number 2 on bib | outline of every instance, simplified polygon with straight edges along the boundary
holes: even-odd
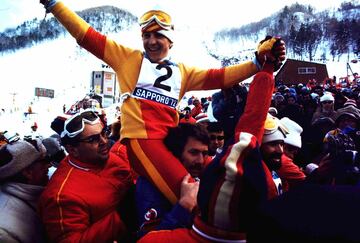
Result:
[[[158,88],[163,89],[170,92],[171,91],[171,87],[167,85],[160,83],[168,79],[172,76],[172,70],[168,65],[164,64],[160,64],[156,66],[156,69],[161,70],[159,69],[165,68],[167,72],[167,74],[161,76],[156,79],[153,85],[153,86]]]

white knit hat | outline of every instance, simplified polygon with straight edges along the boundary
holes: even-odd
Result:
[[[332,94],[330,93],[325,93],[324,95],[320,97],[320,102],[327,101],[334,101],[334,98]]]
[[[165,30],[163,29],[156,32],[164,36],[170,40],[170,42],[172,42],[173,43],[175,39],[175,35],[174,30]]]
[[[271,114],[272,113],[276,114],[277,116],[278,112],[277,109],[274,107],[270,107],[268,112]]]
[[[19,140],[13,143],[2,146],[0,150],[0,180],[3,180],[7,178],[15,175],[27,167],[40,158],[45,157],[46,149],[42,143],[40,139],[35,139],[38,149],[35,148],[35,146],[28,142],[23,140]]]
[[[268,114],[264,125],[264,134],[263,136],[262,143],[266,143],[279,140],[284,140],[286,136],[288,133],[287,128],[283,126],[283,125],[278,118],[271,116],[273,115]]]
[[[302,144],[301,139],[301,134],[303,131],[302,127],[298,124],[292,120],[287,117],[285,117],[280,120],[280,121],[288,130],[289,134],[287,134],[285,140],[284,138],[284,143],[289,144],[298,148],[301,148]]]

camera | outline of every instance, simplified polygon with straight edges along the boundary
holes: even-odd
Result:
[[[325,151],[329,153],[332,158],[342,158],[342,156],[345,152],[346,151],[356,151],[356,147],[354,141],[350,135],[341,132],[337,133],[339,134],[331,135],[327,135],[327,141],[324,145],[325,147]]]

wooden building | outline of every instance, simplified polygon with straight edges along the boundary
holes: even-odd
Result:
[[[326,64],[312,62],[296,60],[292,59],[287,59],[284,64],[278,72],[275,77],[276,82],[288,85],[301,83],[306,84],[310,80],[314,79],[319,82],[323,82],[326,79],[328,79],[328,74]]]

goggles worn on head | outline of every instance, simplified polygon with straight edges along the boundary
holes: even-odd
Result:
[[[142,29],[145,29],[154,21],[162,28],[166,30],[173,30],[174,28],[173,24],[172,26],[171,16],[166,13],[162,11],[158,10],[151,10],[142,15],[142,16],[139,21],[139,23]]]
[[[85,123],[93,125],[99,123],[100,119],[94,111],[88,110],[83,111],[83,112],[76,114],[72,117],[65,121],[64,128],[64,129],[61,134],[61,138],[67,136],[71,138],[75,137],[83,131],[85,126]]]
[[[320,103],[325,104],[332,104],[334,102],[332,101],[328,100],[330,101],[323,101]]]
[[[273,115],[268,114],[268,115],[265,122],[264,127],[264,135],[267,135],[275,133],[278,129],[279,130],[284,134],[284,136],[289,133],[287,128],[282,124],[278,118],[271,116]]]

